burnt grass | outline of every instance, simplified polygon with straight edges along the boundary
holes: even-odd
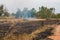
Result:
[[[25,33],[30,34],[39,28],[45,25],[43,24],[42,20],[41,22],[39,21],[37,21],[35,22],[17,22],[13,24],[9,23],[10,22],[4,23],[5,22],[0,22],[0,38],[1,40],[12,31],[14,31],[13,33],[14,34],[21,34]],[[38,34],[36,35],[39,35],[31,40],[53,40],[47,37],[50,36],[54,33],[50,32],[52,31],[52,28],[46,30],[45,31]],[[13,30],[17,30],[15,31]],[[11,26],[12,25],[14,26]]]

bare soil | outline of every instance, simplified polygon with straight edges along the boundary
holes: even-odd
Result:
[[[60,25],[57,25],[55,28],[54,33],[55,34],[49,37],[50,38],[54,40],[60,40]]]

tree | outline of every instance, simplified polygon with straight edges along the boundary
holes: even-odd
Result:
[[[50,18],[55,18],[56,16],[54,12],[55,12],[55,8],[50,8],[50,12],[51,10],[50,14],[51,12]]]
[[[3,11],[3,7],[5,6],[1,5],[0,8],[0,15],[1,17],[4,12]]]
[[[4,11],[4,16],[8,16],[6,17],[10,16],[10,15],[7,9],[6,8],[2,11]]]
[[[41,6],[43,7],[39,7],[39,10],[36,14],[37,17],[40,18],[51,18],[51,16],[52,16],[54,12],[53,13],[53,8],[49,8],[45,7]]]
[[[60,18],[60,13],[57,13],[56,18]]]
[[[15,16],[15,13],[12,13],[11,16]]]
[[[35,17],[36,15],[35,16],[36,12],[35,8],[32,8],[31,11],[31,17]]]
[[[2,4],[0,7],[0,16],[9,16],[9,14],[6,8],[4,10],[4,6]]]
[[[18,9],[15,15],[15,18],[21,18],[22,16],[21,11],[22,10]]]

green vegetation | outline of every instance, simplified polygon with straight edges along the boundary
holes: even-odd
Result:
[[[60,13],[55,13],[55,8],[48,8],[43,6],[38,8],[40,9],[37,11],[36,12],[35,8],[33,8],[30,10],[25,11],[28,12],[27,16],[28,15],[29,16],[30,14],[31,17],[35,16],[33,17],[40,18],[47,18],[45,19],[52,18],[60,18]],[[17,15],[17,17],[20,13],[20,16],[18,17],[22,16],[19,11],[19,14],[11,13],[11,14],[7,11],[6,7],[5,9],[3,5],[0,5],[0,17],[5,17],[6,15],[6,17],[10,16],[10,15],[14,17],[15,16]],[[23,13],[23,12],[22,11],[22,13]],[[30,12],[31,13],[29,13],[29,12]],[[24,16],[25,16],[25,15],[24,14]]]
[[[39,7],[39,11],[35,13],[35,16],[38,18],[60,18],[60,13],[55,13],[55,8],[49,8],[42,6],[43,7]]]
[[[5,7],[5,10],[3,5],[0,5],[0,17],[4,17],[7,16],[8,17],[10,15],[6,9]]]
[[[39,11],[36,13],[36,17],[40,18],[38,17],[43,18],[52,18],[53,13],[54,14],[53,10],[54,12],[54,8],[49,8],[45,7],[41,6],[43,7],[39,7]]]

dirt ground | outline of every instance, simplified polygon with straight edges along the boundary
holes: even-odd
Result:
[[[49,38],[50,38],[54,40],[60,40],[60,25],[57,25],[54,30],[54,35],[50,36]]]

